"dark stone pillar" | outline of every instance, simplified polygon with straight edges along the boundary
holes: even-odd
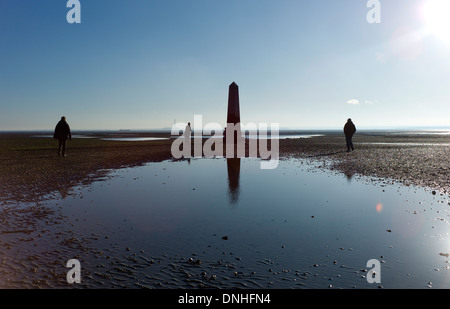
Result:
[[[229,87],[228,108],[227,120],[227,124],[232,123],[230,124],[235,124],[240,123],[240,118],[239,97],[239,90],[238,86],[234,81]]]
[[[236,145],[242,140],[241,134],[240,117],[239,94],[239,89],[237,84],[234,82],[229,86],[228,107],[227,119],[226,130],[226,135],[231,134],[234,141],[233,144]],[[226,144],[231,142],[231,141]],[[236,151],[235,154],[236,156]]]

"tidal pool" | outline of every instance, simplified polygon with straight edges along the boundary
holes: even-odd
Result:
[[[170,138],[147,137],[118,137],[116,138],[102,138],[102,140],[115,141],[147,141],[162,140],[166,140]]]
[[[406,187],[392,182],[360,177],[351,177],[319,168],[317,164],[303,160],[284,160],[273,170],[260,170],[260,160],[219,158],[153,163],[138,167],[111,171],[109,177],[55,196],[44,205],[49,209],[57,211],[58,217],[42,227],[43,231],[25,241],[15,234],[5,235],[2,241],[10,244],[10,255],[2,254],[3,265],[13,264],[15,271],[2,273],[13,278],[2,286],[105,288],[276,288],[446,288],[450,286],[449,257],[450,250],[448,197],[415,187]],[[80,259],[82,283],[69,286],[66,280],[66,262],[72,258]],[[370,284],[366,279],[369,259],[377,259],[380,263],[379,283]],[[16,263],[24,265],[25,272]]]

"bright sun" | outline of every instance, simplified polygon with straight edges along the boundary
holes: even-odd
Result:
[[[448,44],[450,44],[450,16],[449,18],[450,10],[450,0],[426,0],[426,1],[423,7],[423,15],[425,20],[427,33],[434,35]]]

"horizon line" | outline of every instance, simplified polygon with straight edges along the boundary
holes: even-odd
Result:
[[[360,126],[357,131],[376,130],[450,130],[450,126]],[[164,127],[162,128],[153,128],[119,129],[113,129],[109,128],[103,129],[72,129],[72,132],[101,131],[122,132],[140,132],[145,131],[149,132],[154,131],[169,131],[173,128],[169,127]],[[280,127],[278,131],[335,131],[342,130],[342,127],[331,127]],[[53,132],[55,129],[48,128],[46,129],[0,129],[0,133],[13,132]]]

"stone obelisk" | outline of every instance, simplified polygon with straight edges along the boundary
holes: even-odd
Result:
[[[239,145],[242,138],[241,133],[240,117],[239,90],[238,85],[234,82],[229,86],[228,107],[226,130],[227,133],[226,144],[230,144]],[[227,158],[231,153],[231,148],[227,148]]]
[[[239,97],[239,90],[238,86],[234,81],[229,87],[228,105],[227,124],[231,124],[235,125],[239,123],[240,123],[240,118]]]

